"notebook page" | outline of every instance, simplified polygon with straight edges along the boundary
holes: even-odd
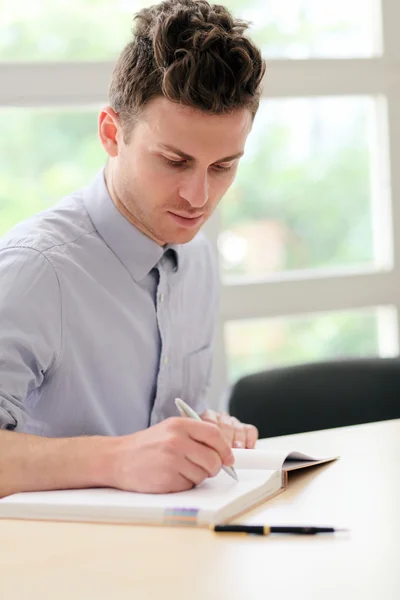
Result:
[[[249,449],[233,449],[233,453],[235,458],[234,468],[238,470],[243,469],[253,469],[286,470],[289,465],[292,469],[296,465],[300,468],[302,461],[313,464],[314,461],[327,460],[329,459],[316,458],[299,452],[295,452],[284,450],[273,450]]]

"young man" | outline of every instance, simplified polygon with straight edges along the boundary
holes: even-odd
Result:
[[[217,275],[208,244],[198,232],[233,181],[259,101],[261,81],[265,67],[259,51],[243,34],[247,24],[236,20],[223,7],[210,5],[204,0],[169,0],[139,12],[133,39],[122,52],[114,71],[110,88],[110,103],[99,115],[99,137],[109,159],[106,166],[88,187],[62,200],[58,205],[13,228],[0,243],[0,496],[22,491],[101,486],[156,493],[188,489],[233,462],[231,446],[254,447],[257,429],[206,409],[205,402],[210,371]],[[174,398],[180,396],[202,414],[204,423],[177,417]]]

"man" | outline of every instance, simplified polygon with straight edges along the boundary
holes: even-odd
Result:
[[[260,84],[265,67],[259,51],[243,34],[247,24],[234,19],[222,6],[211,6],[204,0],[170,0],[141,11],[137,16],[134,37],[121,54],[114,71],[110,88],[110,103],[99,115],[99,137],[108,157],[106,166],[88,187],[62,200],[58,205],[16,226],[0,242],[0,496],[22,491],[103,486],[142,492],[164,493],[188,489],[233,462],[231,447],[255,447],[257,429],[206,409],[205,402],[211,364],[211,347],[216,308],[216,271],[208,244],[202,234],[196,235],[232,183],[259,102]],[[178,417],[173,402],[178,395],[203,415],[204,423]]]

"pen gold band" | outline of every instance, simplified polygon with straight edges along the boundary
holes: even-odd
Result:
[[[271,530],[270,526],[264,526],[264,535],[269,535],[271,531]]]

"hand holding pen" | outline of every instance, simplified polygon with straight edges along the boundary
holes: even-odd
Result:
[[[163,494],[188,490],[219,473],[222,465],[231,466],[234,461],[232,450],[220,429],[209,423],[177,416],[165,419],[149,428],[115,438],[110,446],[107,472],[104,480],[107,487],[142,493],[159,493]]]
[[[187,404],[180,398],[176,398],[175,403],[182,417],[187,417],[193,419],[197,421],[202,421],[199,415]],[[233,467],[222,465],[222,469],[230,476],[237,481],[239,481],[235,470]]]

